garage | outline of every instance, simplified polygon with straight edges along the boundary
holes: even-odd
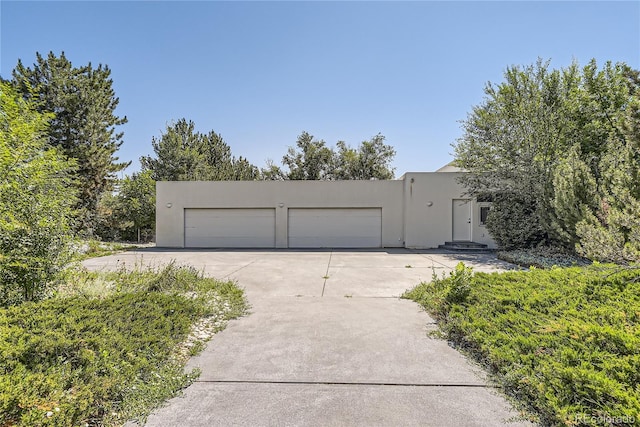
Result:
[[[184,247],[196,248],[275,248],[275,209],[262,208],[258,209],[247,209],[234,208],[230,209],[184,209]]]
[[[288,247],[293,248],[376,248],[382,246],[382,208],[289,208],[288,213]]]

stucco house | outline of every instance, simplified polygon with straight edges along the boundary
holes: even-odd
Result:
[[[483,224],[489,208],[489,203],[480,203],[464,195],[464,188],[458,184],[456,178],[461,172],[454,167],[446,166],[435,172],[410,172],[395,180],[347,181],[247,181],[157,182],[156,241],[157,247],[188,248],[379,248],[383,247],[434,248],[451,241],[483,243],[492,248],[496,246]]]

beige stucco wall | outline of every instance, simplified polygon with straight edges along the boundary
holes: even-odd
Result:
[[[452,241],[453,223],[453,199],[470,199],[465,193],[465,189],[456,181],[462,172],[411,172],[403,175],[402,179],[404,187],[405,201],[404,219],[405,223],[405,246],[411,248],[434,248],[446,241]],[[496,245],[487,232],[484,226],[479,225],[479,206],[472,200],[471,213],[471,227],[472,241],[487,244],[491,249]]]
[[[433,248],[447,241],[452,240],[452,199],[463,198],[464,190],[457,183],[455,179],[458,173],[408,173],[403,176],[403,180],[405,196],[405,241],[406,247],[415,248]]]
[[[382,208],[382,246],[387,247],[431,248],[452,240],[453,218],[452,199],[466,198],[464,188],[457,183],[458,172],[419,172],[406,174],[398,180],[381,181],[257,181],[175,182],[157,182],[157,246],[162,247],[184,247],[184,208],[274,208],[276,213],[276,248],[286,248],[288,240],[287,232],[288,208],[353,208],[376,207]],[[473,241],[488,244],[492,249],[496,245],[483,226],[479,224],[479,204],[472,202],[471,232]]]
[[[401,180],[387,181],[230,181],[200,182],[157,182],[157,208],[156,225],[157,247],[184,247],[184,208],[275,208],[276,216],[276,248],[287,248],[287,208],[311,208],[316,207],[349,208],[382,207],[382,246],[387,247],[403,247],[403,186]]]

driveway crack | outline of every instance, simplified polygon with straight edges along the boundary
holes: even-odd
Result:
[[[368,382],[326,381],[285,380],[196,380],[195,383],[226,384],[260,384],[303,385],[334,385],[357,386],[393,386],[416,387],[440,387],[463,388],[498,388],[497,386],[489,384],[467,383],[444,383],[436,382],[432,383],[410,382],[380,382],[376,381]]]
[[[333,250],[332,252],[331,250],[330,254],[326,270],[324,277],[323,289],[322,290],[321,297],[325,296],[324,295],[326,284],[329,277],[329,270],[331,262]]]
[[[229,278],[230,276],[247,267],[251,265],[256,262],[258,261],[256,260],[254,260],[242,266],[235,270],[224,276],[225,279]]]
[[[432,262],[432,268],[436,266],[434,265],[437,264],[446,268],[450,268],[449,266],[441,262],[435,260],[431,257],[427,255],[411,249],[408,249],[408,251],[428,260]]]

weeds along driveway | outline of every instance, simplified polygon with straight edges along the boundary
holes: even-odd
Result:
[[[198,381],[150,417],[149,426],[274,425],[407,425],[464,426],[529,425],[523,422],[509,422],[517,415],[486,381],[484,373],[441,340],[430,338],[427,334],[434,326],[432,319],[412,301],[397,299],[405,290],[437,274],[448,273],[461,259],[478,271],[494,271],[511,267],[488,254],[454,254],[430,251],[390,250],[342,251],[260,251],[184,250],[174,251],[150,249],[84,261],[86,266],[93,269],[138,265],[160,265],[173,260],[180,264],[189,264],[214,277],[235,280],[243,288],[252,307],[250,315],[230,323],[226,329],[214,337],[204,351],[188,363],[202,370]]]
[[[497,260],[493,254],[461,254],[427,250],[421,251],[398,249],[376,250],[176,250],[150,248],[125,252],[110,256],[88,259],[82,263],[88,268],[110,270],[120,268],[155,267],[174,261],[181,265],[190,265],[212,277],[235,280],[244,288],[249,298],[290,296],[299,297],[323,297],[327,296],[356,297],[399,297],[404,291],[422,281],[429,281],[433,274],[447,274],[461,261],[479,271],[501,271],[512,268],[511,264]]]

